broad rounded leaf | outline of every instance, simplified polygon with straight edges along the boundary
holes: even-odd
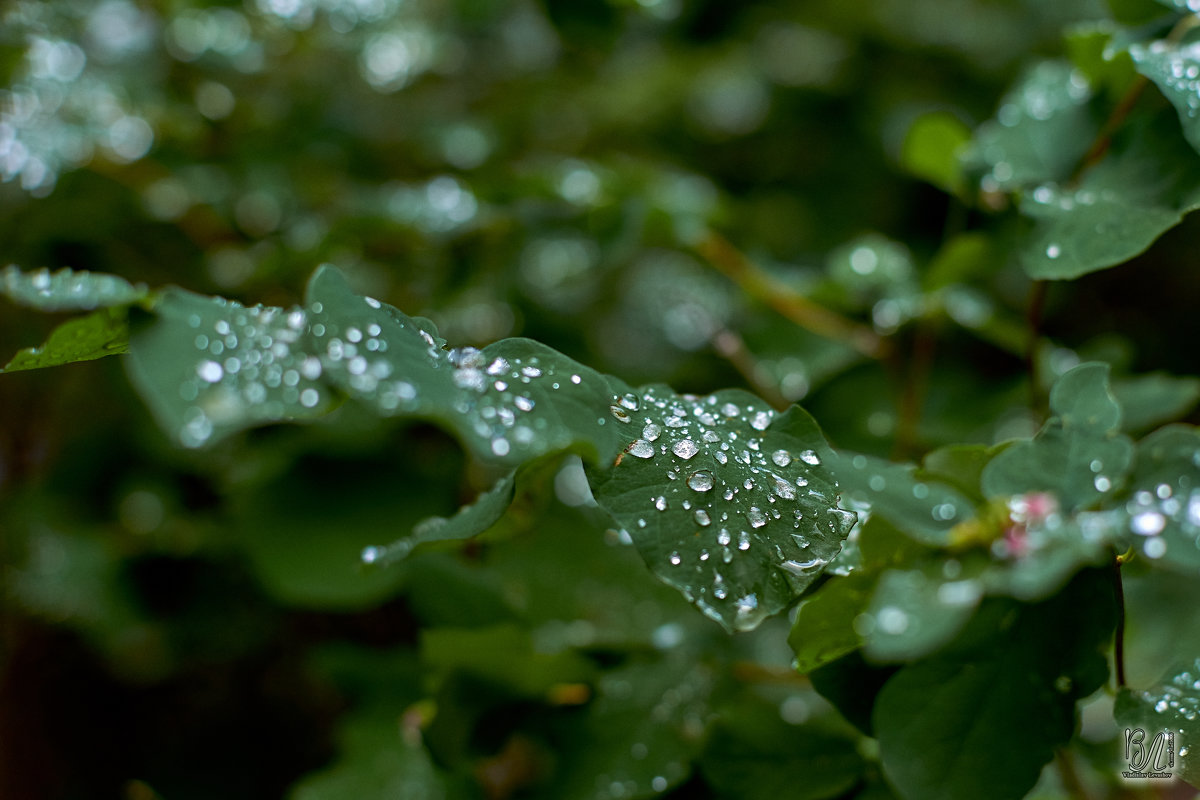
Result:
[[[1122,523],[1137,550],[1153,562],[1193,576],[1200,574],[1200,432],[1192,426],[1174,425],[1162,429],[1147,437],[1138,445],[1137,463],[1129,482],[1128,499],[1118,513],[1122,514]]]
[[[83,317],[67,321],[54,329],[43,345],[19,351],[0,372],[14,372],[92,360],[126,352],[128,348],[128,330],[126,310],[121,308],[103,308]]]
[[[630,402],[627,449],[611,468],[595,468],[589,473],[597,502],[628,532],[649,566],[662,580],[680,590],[706,614],[731,630],[753,629],[763,618],[784,608],[816,579],[839,551],[855,516],[837,507],[837,486],[827,466],[832,454],[813,419],[797,406],[779,416],[751,394],[727,390],[704,398],[675,395],[664,388],[650,387]]]
[[[1162,682],[1145,690],[1122,689],[1118,696],[1114,712],[1119,724],[1127,729],[1141,730],[1146,735],[1142,743],[1149,748],[1158,732],[1166,731],[1172,734],[1174,749],[1174,762],[1167,771],[1194,785],[1200,785],[1200,657],[1191,662],[1179,665],[1168,671],[1169,677]]]

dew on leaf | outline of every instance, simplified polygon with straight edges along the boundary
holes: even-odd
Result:
[[[685,439],[677,440],[672,446],[672,452],[677,456],[686,460],[691,458],[699,452],[697,445],[690,439]]]
[[[679,565],[682,559],[678,552],[672,552],[669,557],[669,562],[673,565]]]
[[[819,456],[812,450],[804,450],[799,456],[800,460],[809,465],[815,466],[820,465],[821,462]]]
[[[652,423],[648,423],[643,430],[643,437],[648,441],[652,442],[657,440],[660,436],[662,431],[659,425]]]
[[[652,458],[654,454],[654,447],[649,442],[639,439],[632,443],[627,451],[632,455],[639,458],[646,459]]]
[[[745,531],[740,531],[738,539],[738,549],[742,551],[748,550],[751,542],[749,533]]]
[[[659,511],[664,511],[668,508],[668,504],[665,497],[661,495],[654,499],[654,507]]]
[[[889,606],[882,607],[876,614],[875,621],[878,628],[881,632],[891,635],[901,635],[909,628],[909,615],[903,610],[895,606]]]
[[[613,417],[618,421],[624,423],[628,423],[632,420],[629,414],[621,405],[615,405],[610,406],[610,411]]]
[[[755,429],[761,431],[766,430],[769,426],[771,421],[771,417],[769,413],[764,411],[759,411],[754,414],[750,421],[750,425]]]
[[[1160,512],[1152,510],[1147,510],[1136,513],[1131,519],[1130,524],[1132,532],[1144,536],[1153,536],[1161,533],[1166,524],[1166,518]]]
[[[714,481],[712,473],[702,470],[692,473],[687,480],[687,485],[692,489],[699,492],[705,492],[711,490],[714,485]]]
[[[639,401],[636,395],[632,393],[623,394],[618,401],[619,405],[630,411],[637,411],[639,408]]]
[[[728,546],[731,541],[731,535],[727,528],[723,528],[718,532],[717,541],[721,546]]]
[[[696,509],[694,512],[694,518],[697,524],[704,526],[708,526],[711,522],[710,514],[703,509]]]
[[[207,360],[201,362],[197,367],[196,371],[200,378],[210,383],[214,383],[220,381],[223,376],[224,371],[221,365],[213,361]]]
[[[786,467],[791,463],[792,459],[791,454],[786,450],[779,449],[773,452],[771,458],[773,462],[780,467]]]

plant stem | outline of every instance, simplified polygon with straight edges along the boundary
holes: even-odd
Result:
[[[913,339],[907,375],[901,375],[902,391],[899,401],[899,418],[897,422],[894,459],[901,460],[917,455],[917,431],[933,365],[937,342],[930,319],[923,319],[917,323]]]
[[[1032,410],[1039,413],[1043,412],[1043,401],[1039,385],[1039,366],[1038,353],[1041,334],[1041,325],[1049,283],[1045,280],[1035,280],[1031,287],[1027,313],[1028,338],[1026,348],[1025,359],[1027,372],[1030,383],[1030,406]]]
[[[738,285],[750,296],[764,303],[799,326],[819,335],[847,343],[866,356],[880,359],[887,351],[887,343],[868,327],[843,316],[814,302],[766,273],[719,234],[709,232],[694,246],[697,253]]]
[[[1127,687],[1124,658],[1125,602],[1121,570],[1123,558],[1114,551],[1111,568],[1117,616],[1114,637],[1114,659],[1117,689],[1121,689]]]
[[[1133,82],[1103,125],[1089,149],[1081,159],[1071,176],[1069,183],[1075,184],[1087,170],[1103,159],[1111,146],[1113,137],[1122,126],[1149,84],[1149,80],[1140,74]]]

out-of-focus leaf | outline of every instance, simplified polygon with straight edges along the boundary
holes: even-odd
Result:
[[[1113,379],[1111,390],[1123,411],[1122,429],[1127,432],[1145,431],[1158,425],[1178,419],[1192,409],[1200,400],[1200,379],[1193,377],[1180,377],[1162,373],[1150,373],[1132,377]]]
[[[1200,432],[1192,426],[1172,425],[1155,432],[1139,443],[1135,467],[1129,481],[1127,502],[1119,511],[1136,548],[1151,561],[1194,576],[1200,568]]]
[[[1200,733],[1200,657],[1189,662],[1183,662],[1168,670],[1168,678],[1160,683],[1143,690],[1122,689],[1118,695],[1114,713],[1119,724],[1126,729],[1126,737],[1131,737],[1131,731],[1141,731],[1142,736],[1126,740],[1130,748],[1127,754],[1130,769],[1140,768],[1142,772],[1167,772],[1195,785],[1200,783]],[[1172,765],[1168,753],[1150,753],[1155,737],[1164,731],[1171,736],[1175,751]],[[1134,749],[1133,744],[1141,745],[1141,750]]]
[[[995,457],[983,471],[983,489],[988,496],[1014,495],[1030,492],[1053,492],[1062,508],[1068,512],[1085,507],[1108,497],[1120,486],[1131,464],[1134,449],[1129,439],[1118,432],[1122,412],[1108,387],[1108,365],[1087,362],[1062,375],[1051,391],[1050,406],[1055,415],[1032,440],[1015,443]]]
[[[1070,279],[1127,261],[1149,247],[1160,235],[1180,222],[1184,215],[1200,206],[1200,158],[1186,144],[1172,120],[1138,118],[1114,143],[1111,152],[1084,173],[1076,186],[1068,187],[1060,178],[1041,183],[1023,196],[1019,210],[1034,223],[1020,251],[1022,264],[1029,276],[1040,279]]]
[[[1043,766],[1073,733],[1075,700],[1094,691],[1108,677],[1104,652],[1112,631],[1114,604],[1107,577],[1093,573],[1078,577],[1069,590],[1044,603],[985,617],[989,629],[964,632],[963,648],[904,667],[886,683],[878,697],[873,715],[885,773],[902,798],[1019,798],[1035,784]],[[994,741],[1021,741],[1021,747],[995,748]],[[1079,608],[1089,608],[1094,612],[1081,621]]]
[[[985,174],[983,183],[984,189],[1008,191],[1050,180],[1065,180],[1088,148],[1099,126],[1087,106],[1093,92],[1086,78],[1065,61],[1044,61],[1032,68],[1002,100],[994,118],[979,127],[966,157],[969,168]]]
[[[1177,110],[1184,135],[1193,148],[1200,150],[1200,46],[1200,36],[1193,30],[1178,40],[1170,38],[1132,44],[1127,50],[1138,72],[1150,79]],[[1181,9],[1193,13],[1192,9]]]
[[[958,117],[946,112],[932,112],[918,117],[909,128],[901,153],[901,166],[917,177],[925,180],[952,194],[959,194],[966,188],[959,154],[970,139],[970,130]]]
[[[916,476],[939,481],[955,488],[979,504],[984,501],[981,487],[983,470],[999,450],[980,445],[951,445],[928,453],[923,459],[921,468],[917,471]]]
[[[525,696],[534,697],[544,696],[555,684],[586,682],[595,676],[595,664],[570,649],[550,654],[537,652],[529,632],[511,624],[484,628],[432,628],[422,632],[420,649],[422,663],[432,670],[454,670],[500,685]]]
[[[122,308],[103,308],[86,316],[68,321],[56,327],[41,346],[20,350],[0,372],[14,372],[98,359],[110,355],[125,353],[128,349],[128,328],[126,311]]]
[[[19,304],[44,311],[90,310],[101,307],[128,306],[147,297],[148,291],[144,285],[133,285],[118,276],[81,270],[62,269],[52,273],[45,268],[26,273],[11,265],[0,271],[0,293]]]
[[[1138,75],[1127,52],[1111,47],[1114,36],[1120,29],[1111,22],[1105,20],[1081,23],[1069,30],[1066,37],[1067,50],[1074,66],[1082,72],[1093,86],[1106,88],[1112,97],[1119,98],[1127,91]],[[1150,5],[1155,16],[1161,16],[1161,12],[1153,6],[1153,0],[1141,0]],[[1130,0],[1135,3],[1139,0]]]
[[[986,234],[979,232],[966,232],[958,235],[946,242],[938,251],[928,266],[923,277],[924,288],[934,290],[992,272],[1001,265],[996,243]],[[947,308],[949,312],[954,316],[954,308]]]

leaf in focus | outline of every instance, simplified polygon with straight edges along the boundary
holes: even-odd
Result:
[[[970,129],[955,115],[945,112],[932,112],[920,116],[912,123],[904,140],[900,156],[901,166],[912,174],[952,194],[961,194],[966,186],[958,154],[970,139]]]
[[[1114,713],[1119,725],[1126,728],[1141,728],[1145,733],[1145,746],[1149,747],[1158,732],[1166,730],[1174,734],[1175,757],[1173,767],[1167,771],[1195,786],[1200,785],[1200,716],[1200,658],[1170,668],[1166,680],[1144,690],[1122,689],[1117,697]]]
[[[855,517],[837,507],[837,486],[827,464],[833,456],[813,418],[797,406],[779,415],[754,396],[733,389],[702,398],[676,395],[663,388],[649,387],[629,410],[628,450],[611,469],[594,468],[590,474],[596,501],[628,532],[648,565],[661,580],[678,589],[706,615],[730,630],[747,630],[791,603],[837,555]]]
[[[47,312],[78,310],[90,310],[102,307],[127,306],[146,298],[149,292],[144,285],[133,285],[118,276],[81,270],[61,269],[53,273],[45,268],[25,273],[11,265],[0,271],[0,294],[21,305]]]
[[[99,359],[109,355],[121,354],[128,351],[128,335],[127,312],[124,308],[103,308],[83,317],[69,320],[56,327],[41,346],[20,350],[0,372],[13,372]]]
[[[1053,492],[1062,508],[1068,512],[1087,507],[1110,496],[1121,484],[1131,464],[1133,453],[1132,441],[1118,432],[1121,418],[1120,408],[1108,387],[1108,365],[1093,362],[1079,365],[1062,376],[1051,389],[1050,406],[1054,415],[1032,440],[1015,443],[996,456],[983,471],[983,489],[988,496],[1018,495],[1028,492]]]

